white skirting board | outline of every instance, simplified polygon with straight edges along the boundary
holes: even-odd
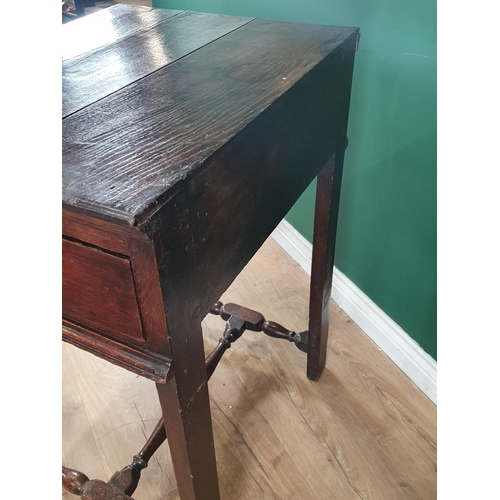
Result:
[[[332,290],[332,298],[345,312],[377,345],[428,397],[433,403],[437,405],[437,362],[429,355],[396,323],[346,276],[335,267]],[[278,226],[272,234],[273,239],[310,275],[312,258],[312,245],[295,229],[284,219]]]

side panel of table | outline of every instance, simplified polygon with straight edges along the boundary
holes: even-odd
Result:
[[[179,443],[171,443],[171,448],[179,463],[176,473],[182,498],[197,498],[201,491],[216,489],[206,372],[204,365],[203,339],[200,324],[203,318],[275,228],[308,185],[334,155],[345,148],[347,119],[344,101],[350,90],[356,38],[355,32],[337,52],[323,61],[207,161],[196,176],[183,181],[177,193],[143,225],[154,242],[166,312],[174,366],[174,377],[170,383],[158,388],[168,433],[173,432],[178,437]],[[172,242],[183,251],[168,252]],[[218,498],[216,494],[203,493],[201,498]],[[204,468],[201,457],[209,457]],[[171,420],[177,416],[177,424]]]
[[[126,228],[67,210],[63,210],[63,339],[143,376],[159,382],[167,382],[170,365],[170,352],[163,303],[152,244],[145,235],[135,228]]]

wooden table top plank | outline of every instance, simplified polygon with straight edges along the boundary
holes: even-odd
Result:
[[[208,158],[297,82],[322,60],[339,49],[346,40],[358,32],[357,28],[307,25],[254,20],[168,66],[87,107],[63,120],[63,203],[132,225],[139,214],[153,210],[159,201],[169,197],[177,183],[193,173]]]
[[[62,32],[63,60],[67,60],[87,52],[91,51],[137,32],[151,27],[167,19],[183,12],[182,10],[158,9],[147,7],[123,4],[118,4],[98,12],[62,25]]]
[[[165,66],[251,21],[251,18],[189,12],[184,12],[160,23],[149,29],[111,43],[100,48],[64,62],[62,73],[63,80],[62,89],[63,104],[62,109],[63,118]]]

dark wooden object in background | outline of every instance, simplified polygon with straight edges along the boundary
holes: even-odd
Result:
[[[64,239],[63,300],[63,339],[156,382],[181,499],[212,500],[219,499],[201,328],[202,319],[267,238],[320,170],[325,180],[333,175],[317,203],[314,242],[308,375],[317,380],[323,368],[327,325],[327,309],[337,211],[357,29],[285,23],[119,5],[63,26],[63,45],[66,49],[63,65],[63,235]],[[269,323],[269,331],[282,334]]]

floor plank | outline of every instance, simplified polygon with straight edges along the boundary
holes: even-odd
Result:
[[[102,477],[105,473],[91,424],[77,382],[77,374],[74,370],[75,358],[72,351],[67,354],[69,345],[63,343],[62,372],[62,411],[63,415],[62,436],[63,447],[62,460],[63,464],[71,464],[72,469],[85,470],[86,474],[92,477]],[[63,489],[62,494],[64,500],[74,497]]]

